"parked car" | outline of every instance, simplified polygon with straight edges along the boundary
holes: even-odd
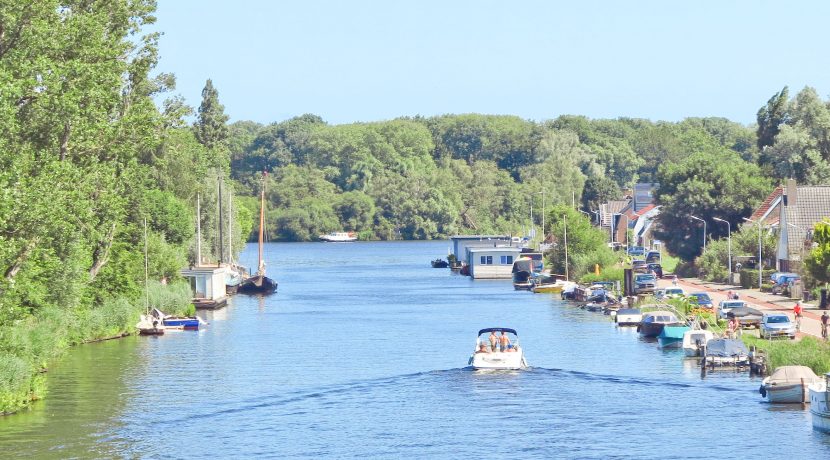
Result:
[[[798,276],[798,274],[790,272],[776,272],[769,276],[772,283],[776,283],[780,277],[785,276]]]
[[[800,281],[800,276],[796,274],[787,273],[789,274],[782,274],[777,277],[771,289],[771,294],[779,294],[784,292],[787,287],[793,283]]]
[[[700,308],[713,309],[713,303],[711,299],[707,293],[693,293],[689,294],[690,299],[694,305],[696,305]]]
[[[682,288],[676,287],[667,287],[669,288],[665,288],[665,297],[668,298],[679,298],[684,297],[686,296],[685,292]]]
[[[656,278],[653,274],[649,274],[639,274],[635,275],[634,282],[634,290],[636,294],[652,292],[656,289],[657,282]]]
[[[643,260],[638,259],[632,261],[632,268],[634,272],[641,273],[646,273],[648,269],[648,267],[647,263]]]
[[[628,248],[628,254],[634,256],[644,256],[646,251],[644,247],[640,246],[633,246]]]
[[[718,316],[723,319],[728,319],[727,313],[732,309],[737,308],[746,307],[747,305],[745,301],[739,300],[724,300],[720,302],[719,301]]]
[[[653,272],[656,276],[658,278],[662,279],[663,277],[663,273],[662,266],[658,263],[648,263],[647,266],[648,271],[649,271]]]
[[[645,259],[647,263],[661,263],[661,253],[658,251],[649,251],[646,255]]]
[[[796,334],[796,329],[795,325],[786,314],[778,313],[767,313],[762,316],[760,328],[760,338],[772,338],[785,336],[794,339]]]

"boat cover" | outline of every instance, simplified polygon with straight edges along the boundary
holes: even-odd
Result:
[[[762,316],[762,312],[753,308],[747,307],[737,307],[731,309],[726,315],[731,318],[733,317]]]
[[[818,377],[808,366],[783,366],[778,368],[777,368],[769,378],[769,384],[775,384],[782,385],[787,384],[800,383],[802,378],[808,382],[818,381]]]
[[[709,356],[724,357],[730,357],[748,354],[748,350],[742,341],[733,339],[713,339],[708,341],[706,347],[706,353]]]
[[[486,329],[481,329],[478,334],[479,335],[486,333],[493,332],[500,332],[513,333],[511,334],[517,335],[516,331],[514,329],[508,328],[484,328]]]

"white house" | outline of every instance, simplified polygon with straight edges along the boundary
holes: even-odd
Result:
[[[469,266],[469,274],[474,279],[511,279],[513,262],[519,257],[522,251],[521,248],[506,246],[498,246],[494,247],[470,247],[466,248],[467,255],[466,259]]]

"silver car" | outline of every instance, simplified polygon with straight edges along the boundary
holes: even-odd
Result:
[[[786,314],[778,313],[765,313],[763,315],[760,327],[760,334],[761,338],[788,337],[793,340],[796,335],[796,327],[795,325]]]

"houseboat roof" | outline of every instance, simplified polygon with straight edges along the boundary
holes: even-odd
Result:
[[[511,240],[511,236],[507,235],[457,235],[449,237],[452,240],[486,240],[490,239],[507,240],[507,241]]]
[[[500,252],[508,252],[521,253],[521,249],[514,246],[488,246],[484,247],[468,247],[467,249],[470,253],[483,252],[491,252],[495,251]]]

